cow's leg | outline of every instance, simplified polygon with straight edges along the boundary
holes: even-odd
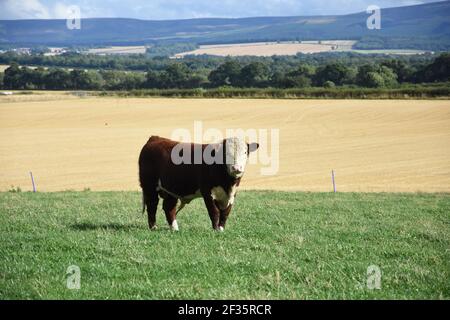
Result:
[[[203,194],[203,198],[209,214],[212,224],[213,229],[215,230],[219,230],[219,220],[220,214],[219,210],[214,202],[213,197],[209,194]]]
[[[176,219],[176,211],[177,201],[179,201],[175,198],[170,196],[163,200],[163,208],[165,212],[167,221],[172,230],[177,231],[179,230],[178,225]]]
[[[220,211],[219,228],[220,231],[223,231],[225,227],[227,220],[232,208],[232,205],[229,205],[226,209],[222,210],[221,208]]]
[[[149,228],[152,230],[156,229],[156,216],[157,208],[159,200],[158,195],[156,191],[152,191],[144,190],[144,201],[147,208],[148,220]]]

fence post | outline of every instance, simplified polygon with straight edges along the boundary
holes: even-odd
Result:
[[[36,192],[36,189],[33,175],[31,171],[30,172],[31,180],[32,182],[33,192]]]
[[[334,170],[332,170],[332,181],[334,193],[336,193],[336,189],[335,176]]]

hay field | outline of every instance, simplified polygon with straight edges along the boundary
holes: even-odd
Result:
[[[14,93],[11,95],[2,95],[0,99],[0,105],[6,103],[19,102],[23,103],[27,102],[46,101],[44,102],[55,100],[62,100],[79,99],[80,95],[82,95],[83,91],[78,92],[70,91],[53,91],[43,90],[35,91],[5,90],[0,90],[0,92],[6,91]]]
[[[188,55],[204,55],[202,54],[221,56],[262,56],[285,55],[295,55],[298,53],[316,53],[334,51],[350,51],[355,41],[339,40],[334,41],[325,41],[320,43],[317,41],[301,42],[303,43],[293,42],[283,42],[279,43],[275,42],[247,43],[234,44],[216,45],[203,45],[197,50],[177,54],[173,57],[177,58],[181,58]]]
[[[116,98],[74,98],[43,101],[9,101],[0,96],[0,190],[8,190],[12,186],[31,191],[29,171],[33,171],[39,191],[75,190],[138,190],[137,159],[141,147],[152,134],[170,136],[173,129],[182,128],[193,130],[194,121],[202,119],[204,128],[250,128],[263,129],[276,128],[280,130],[280,169],[276,176],[260,176],[260,165],[249,165],[242,187],[248,189],[265,189],[331,191],[330,171],[335,170],[338,191],[391,192],[450,192],[450,101],[442,100],[429,101],[311,100],[239,100]]]
[[[100,55],[127,54],[143,54],[147,51],[145,46],[110,46],[112,47],[99,48],[91,49],[87,50],[87,53]]]
[[[175,54],[172,58],[182,58],[189,55],[199,55],[228,56],[261,56],[288,55],[295,55],[299,53],[309,54],[309,53],[332,52],[355,52],[365,54],[381,54],[412,55],[423,54],[427,51],[419,50],[402,50],[398,49],[376,50],[356,50],[352,48],[356,41],[346,40],[331,40],[329,41],[315,41],[289,42],[272,42],[250,43],[228,44],[206,45],[202,45],[197,49],[192,51]]]

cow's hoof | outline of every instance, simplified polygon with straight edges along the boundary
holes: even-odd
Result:
[[[224,227],[220,226],[218,229],[219,232],[223,232],[224,231]]]
[[[174,220],[171,226],[171,230],[174,231],[179,231],[179,228],[176,220]]]
[[[153,230],[151,231],[156,230],[159,228],[155,225],[151,227],[150,230]]]

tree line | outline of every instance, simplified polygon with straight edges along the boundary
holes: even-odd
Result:
[[[148,54],[126,55],[122,56],[112,55],[106,55],[84,54],[71,51],[61,55],[51,56],[40,54],[22,55],[11,51],[0,54],[0,64],[9,65],[15,62],[20,65],[91,69],[133,71],[161,71],[174,62],[162,52],[158,55],[157,51],[167,50],[163,47],[155,46],[148,49]],[[236,57],[232,59],[244,65],[254,62],[260,62],[267,66],[270,72],[289,70],[300,64],[307,64],[317,67],[332,62],[338,62],[346,66],[358,66],[369,63],[379,63],[387,59],[384,54],[374,54],[366,55],[350,52],[326,52],[314,54],[299,54],[291,56],[280,56],[264,57],[248,56]],[[181,60],[191,70],[206,76],[215,68],[229,60],[229,58],[216,56],[201,55],[199,56],[187,56]],[[422,54],[424,55],[398,56],[396,58],[415,68],[428,63],[434,59],[434,55],[430,54]]]
[[[425,83],[450,81],[450,53],[444,53],[429,61],[412,62],[406,59],[396,58],[389,58],[379,59],[374,62],[366,58],[357,65],[348,64],[345,59],[329,58],[322,63],[302,62],[289,64],[283,63],[277,64],[258,59],[223,59],[219,65],[213,58],[209,66],[205,60],[201,67],[190,60],[176,61],[171,61],[160,68],[150,69],[146,72],[135,72],[116,70],[87,70],[79,68],[74,69],[37,67],[37,68],[22,67],[14,61],[0,77],[0,86],[5,89],[25,89],[70,90],[123,90],[146,89],[185,89],[231,87],[242,88],[278,88],[282,89],[295,88],[323,87],[328,88],[345,86],[350,87],[379,88],[395,88],[404,83]]]

